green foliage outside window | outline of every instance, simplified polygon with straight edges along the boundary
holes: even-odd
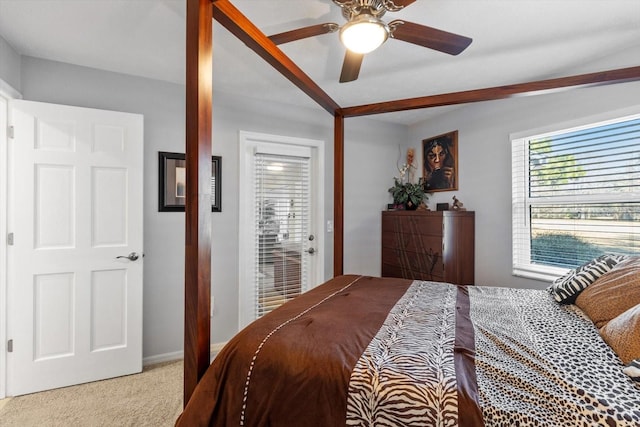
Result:
[[[566,268],[572,268],[581,265],[594,258],[606,252],[605,248],[590,243],[578,237],[572,235],[561,233],[546,233],[534,237],[531,241],[531,262],[535,264],[551,265]]]

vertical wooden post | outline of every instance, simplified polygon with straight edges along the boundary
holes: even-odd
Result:
[[[336,112],[334,123],[334,270],[334,277],[343,274],[343,259],[344,237],[344,116]]]
[[[186,33],[186,195],[185,222],[185,310],[184,363],[184,406],[189,400],[195,387],[209,365],[210,333],[211,238],[211,171],[212,109],[212,0],[187,0]]]

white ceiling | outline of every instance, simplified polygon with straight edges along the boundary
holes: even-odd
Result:
[[[343,84],[337,83],[345,51],[334,33],[281,45],[282,50],[342,107],[369,103],[511,84],[640,65],[640,0],[418,0],[403,11],[387,14],[384,20],[402,19],[471,37],[474,41],[462,54],[453,56],[392,39],[365,57],[358,81]],[[179,83],[184,83],[185,5],[183,0],[0,0],[0,35],[20,54]],[[214,23],[214,90],[271,101],[318,108],[311,100],[218,24]],[[267,35],[322,22],[345,23],[340,10],[331,0],[232,0],[233,4]],[[442,108],[380,115],[375,118],[404,124],[411,124],[443,111]]]

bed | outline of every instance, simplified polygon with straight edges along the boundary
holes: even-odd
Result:
[[[196,388],[177,426],[334,426],[343,425],[366,426],[533,426],[640,426],[640,385],[623,372],[623,364],[588,316],[576,304],[559,304],[550,292],[541,290],[455,285],[437,282],[345,275],[333,279],[286,304],[248,326],[232,339],[216,358]]]
[[[598,85],[621,83],[640,80],[640,66],[503,86],[346,107],[339,105],[313,81],[264,34],[227,0],[187,0],[186,33],[186,154],[187,175],[185,219],[185,313],[184,382],[184,401],[186,406],[209,365],[210,358],[211,242],[210,191],[212,131],[212,17],[334,117],[334,251],[333,265],[334,277],[343,274],[344,207],[344,131],[346,118],[416,109],[508,98],[514,96],[530,95]]]

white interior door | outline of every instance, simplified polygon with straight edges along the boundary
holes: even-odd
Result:
[[[139,372],[142,366],[143,182],[143,119],[140,115],[14,100],[11,104],[11,123],[14,135],[10,142],[9,232],[13,234],[13,245],[9,246],[8,327],[12,350],[8,355],[8,395],[17,395]]]
[[[7,319],[6,312],[7,278],[7,258],[6,253],[7,249],[6,244],[7,228],[6,208],[7,204],[7,183],[8,173],[7,150],[8,110],[8,97],[5,97],[2,88],[2,81],[0,78],[0,239],[2,242],[0,245],[0,310],[3,314],[0,317],[0,400],[6,397],[6,358],[7,354],[6,349],[7,338],[6,333],[6,323]]]
[[[242,132],[240,147],[240,193],[242,197],[240,203],[240,323],[241,327],[322,282],[324,274],[323,189],[323,141]]]

